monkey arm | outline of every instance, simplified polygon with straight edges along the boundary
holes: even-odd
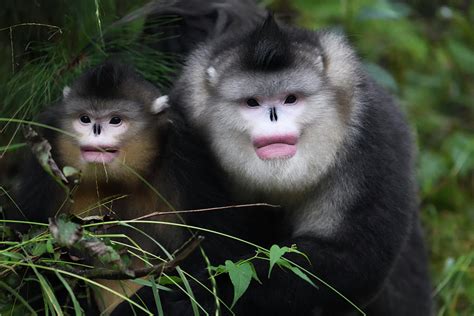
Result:
[[[326,238],[309,235],[301,235],[286,241],[286,245],[296,244],[299,250],[307,255],[312,265],[302,256],[294,254],[285,256],[293,262],[313,273],[354,303],[360,308],[364,308],[381,290],[405,241],[392,236],[404,236],[408,227],[396,233],[395,227],[384,227],[377,223],[370,223],[369,225],[359,226],[344,232],[338,232],[336,238]],[[282,271],[275,267],[269,280],[262,280],[262,285],[254,284],[244,296],[237,309],[243,308],[244,311],[260,311],[277,315],[282,311],[303,314],[311,312],[314,308],[333,311],[355,311],[355,308],[346,303],[337,293],[320,282],[314,282],[319,288],[315,288],[289,271]],[[268,267],[268,262],[256,262],[256,269],[259,276],[263,278],[267,275]],[[386,240],[382,241],[378,240],[382,236],[386,236]]]

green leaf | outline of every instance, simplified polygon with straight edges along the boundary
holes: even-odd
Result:
[[[46,251],[49,253],[54,253],[54,249],[52,241],[53,241],[52,239],[48,239],[46,243]]]
[[[81,172],[80,171],[73,167],[69,166],[64,166],[62,170],[63,173],[66,178],[77,175]]]
[[[313,287],[318,288],[310,278],[302,271],[297,267],[293,266],[290,265],[288,268],[290,270],[299,277],[313,286]]]
[[[153,295],[158,313],[159,316],[164,316],[164,312],[162,306],[161,299],[158,290],[158,285],[155,281],[154,277],[150,275],[149,280],[148,280],[151,286]]]
[[[6,152],[15,150],[26,146],[28,144],[26,143],[19,143],[15,144],[11,144],[6,146],[0,146],[0,152]]]
[[[151,287],[156,286],[157,289],[167,291],[172,291],[172,289],[168,287],[166,287],[150,280],[147,280],[139,278],[140,279],[136,279],[130,280],[133,282],[143,286]],[[179,277],[178,280],[181,280]]]
[[[268,273],[268,278],[270,278],[271,272],[274,266],[280,259],[285,253],[289,251],[289,248],[287,247],[281,247],[281,248],[277,245],[272,245],[270,249],[269,255],[270,261],[270,265]]]
[[[53,176],[56,181],[63,186],[68,183],[68,181],[62,172],[53,158],[51,153],[52,147],[48,140],[39,135],[31,126],[24,126],[24,135],[27,141],[30,146],[33,153],[44,170]]]
[[[40,256],[47,252],[47,246],[45,242],[36,242],[38,243],[34,243],[33,246],[29,251],[32,256]]]
[[[20,261],[24,259],[23,255],[19,253],[15,252],[1,252],[0,255],[1,256],[5,257],[11,260],[12,261]]]
[[[182,280],[180,277],[176,276],[161,275],[159,279],[159,284],[164,285],[182,284]]]
[[[241,264],[236,264],[229,260],[228,259],[225,263],[226,268],[234,288],[234,297],[231,305],[231,309],[245,292],[250,284],[253,274],[252,268],[250,263],[246,262]]]
[[[49,218],[49,229],[56,243],[61,246],[70,248],[72,246],[82,238],[82,227],[78,224],[69,221],[65,216],[61,216],[57,218]]]
[[[250,262],[249,263],[252,269],[252,278],[258,282],[258,283],[262,284],[262,283],[258,276],[254,265]]]

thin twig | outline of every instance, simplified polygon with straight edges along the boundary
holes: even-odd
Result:
[[[33,23],[29,22],[31,23],[23,23],[17,24],[2,28],[0,28],[0,32],[6,30],[18,27],[25,26],[39,26],[44,27],[53,28],[59,31],[60,34],[62,34],[62,30],[60,27],[53,25],[46,24],[40,23]]]
[[[175,214],[192,213],[206,212],[237,208],[244,208],[257,206],[258,207],[263,207],[263,206],[275,208],[279,208],[281,206],[277,205],[270,204],[264,203],[256,203],[252,204],[246,204],[234,205],[219,207],[208,208],[188,210],[174,211],[159,211],[148,214],[133,219],[130,221],[141,220],[156,216]]]

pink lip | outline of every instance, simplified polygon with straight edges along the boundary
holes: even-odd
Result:
[[[113,161],[119,154],[119,150],[114,147],[102,147],[100,148],[88,146],[83,146],[85,147],[81,147],[81,154],[84,161],[88,163],[109,163]]]
[[[297,148],[298,137],[293,135],[278,135],[274,136],[264,137],[254,139],[253,143],[258,157],[263,160],[290,158],[296,154]]]

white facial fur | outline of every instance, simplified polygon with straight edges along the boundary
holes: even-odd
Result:
[[[192,94],[187,97],[192,117],[197,125],[206,130],[212,146],[221,164],[239,186],[247,188],[253,192],[267,192],[271,193],[301,191],[315,185],[334,163],[338,154],[342,152],[342,144],[353,132],[350,127],[357,113],[356,105],[351,105],[353,86],[358,79],[355,70],[357,62],[352,51],[341,36],[330,33],[320,33],[322,51],[338,48],[338,53],[327,56],[323,65],[323,59],[317,49],[302,49],[299,58],[299,64],[293,68],[270,73],[237,70],[238,59],[232,57],[219,64],[208,64],[209,58],[205,50],[199,51],[191,58],[187,73]],[[261,160],[257,154],[253,143],[254,138],[273,136],[283,134],[289,134],[298,136],[297,151],[291,158]],[[299,103],[292,105],[281,104],[281,99],[290,94],[296,94]],[[248,108],[244,101],[249,98],[254,98],[262,103],[259,108]],[[274,106],[278,112],[278,122],[270,121],[268,110]],[[348,102],[341,102],[341,92],[349,91],[343,100]]]
[[[120,150],[120,140],[127,132],[129,123],[119,116],[117,115],[108,115],[99,117],[83,114],[80,117],[73,121],[73,128],[77,135],[77,141],[81,151],[81,158],[83,163],[111,163],[118,157]]]
[[[219,108],[206,113],[210,121],[206,127],[211,135],[217,135],[211,139],[211,143],[225,169],[229,171],[242,185],[251,186],[263,191],[297,191],[305,189],[314,184],[329,167],[334,160],[337,151],[344,137],[344,127],[338,113],[335,98],[328,93],[322,91],[317,95],[299,96],[298,104],[292,105],[275,104],[276,102],[267,101],[258,108],[248,108],[240,103],[228,102],[221,102]],[[253,141],[261,137],[273,137],[283,135],[297,136],[296,153],[290,158],[280,158],[265,160],[258,156]],[[278,121],[270,121],[268,111],[272,104],[278,111]],[[290,90],[284,94],[291,94]]]
[[[108,147],[118,146],[120,143],[119,138],[126,132],[128,127],[128,123],[124,122],[118,125],[110,124],[111,117],[97,118],[91,118],[91,123],[85,124],[81,122],[79,118],[73,123],[74,130],[77,132],[79,145],[82,146]],[[98,135],[93,132],[93,127],[94,123],[101,126],[101,133]]]

